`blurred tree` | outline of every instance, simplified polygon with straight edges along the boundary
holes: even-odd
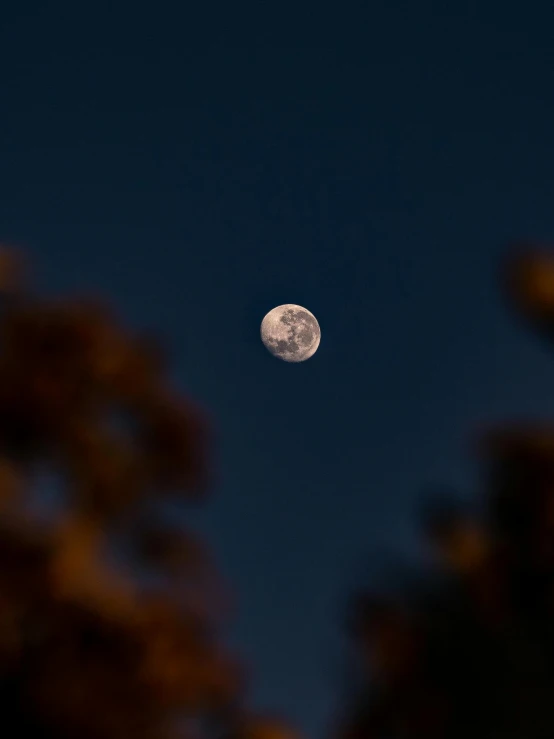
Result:
[[[209,438],[201,414],[168,386],[163,353],[156,342],[126,332],[107,308],[92,301],[44,301],[23,288],[21,267],[13,251],[0,252],[0,631],[0,705],[4,729],[59,739],[143,739],[236,736],[282,736],[284,731],[260,732],[261,718],[248,719],[240,704],[245,672],[215,637],[225,601],[215,569],[202,544],[175,522],[175,502],[192,503],[207,490]]]
[[[423,518],[424,531],[435,552],[439,570],[406,598],[382,598],[363,591],[353,598],[348,625],[356,677],[335,734],[341,739],[543,739],[554,737],[554,427],[533,423],[508,425],[479,434],[477,447],[486,493],[484,513],[478,520],[442,496],[442,502],[427,505]],[[546,251],[524,247],[514,249],[503,266],[503,284],[512,307],[546,338],[554,340],[554,260]]]

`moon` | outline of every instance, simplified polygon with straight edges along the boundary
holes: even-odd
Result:
[[[261,340],[271,354],[287,362],[302,362],[313,356],[320,344],[321,333],[318,321],[312,313],[303,307],[293,304],[285,304],[276,307],[266,314],[261,325]]]

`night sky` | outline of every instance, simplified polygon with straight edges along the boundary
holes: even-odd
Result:
[[[281,712],[311,735],[319,732],[332,714],[342,675],[341,611],[350,588],[363,577],[375,582],[389,559],[420,556],[416,510],[423,485],[443,481],[471,499],[478,488],[477,471],[467,443],[473,429],[485,420],[554,414],[554,362],[542,345],[512,320],[496,289],[495,268],[506,243],[521,237],[554,241],[554,14],[544,2],[520,11],[508,3],[395,3],[379,0],[364,15],[337,17],[312,6],[310,13],[266,18],[259,3],[255,14],[219,16],[216,5],[191,20],[183,3],[155,3],[143,11],[133,2],[119,2],[88,17],[79,2],[48,11],[46,2],[3,9],[0,29],[0,239],[23,247],[30,255],[40,288],[50,293],[98,293],[110,298],[130,325],[163,334],[172,349],[175,382],[205,409],[217,433],[217,484],[212,500],[193,520],[208,537],[236,597],[236,617],[227,637],[253,667],[252,705]],[[300,365],[273,359],[260,342],[259,325],[268,309],[290,301],[313,311],[323,332],[316,356]]]

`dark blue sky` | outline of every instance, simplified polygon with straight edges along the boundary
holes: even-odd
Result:
[[[135,3],[120,2],[88,18],[79,3],[47,10],[44,3],[4,9],[0,30],[0,238],[24,246],[35,260],[39,284],[49,291],[103,291],[132,325],[150,327],[166,336],[174,351],[176,380],[208,410],[218,432],[220,485],[198,524],[206,530],[237,596],[238,611],[231,638],[254,667],[253,703],[283,712],[308,732],[318,732],[331,713],[340,677],[339,614],[348,590],[363,571],[375,578],[389,555],[418,553],[417,528],[413,514],[422,484],[442,480],[472,494],[476,471],[467,452],[468,431],[485,419],[554,413],[551,360],[544,348],[509,318],[495,288],[494,267],[506,241],[521,237],[554,239],[554,11],[511,10],[507,3],[396,3],[380,0],[363,17],[327,16],[313,6],[312,17],[251,15],[219,17],[215,5],[197,27],[185,13],[185,3],[154,4],[144,13]],[[270,357],[259,340],[259,324],[267,310],[286,301],[304,305],[316,315],[323,331],[320,349],[310,361],[294,366]]]

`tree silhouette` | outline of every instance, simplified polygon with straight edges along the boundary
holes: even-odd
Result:
[[[355,671],[348,701],[336,732],[340,739],[541,739],[554,738],[554,425],[517,423],[486,430],[478,435],[476,449],[482,472],[485,499],[484,514],[474,517],[442,496],[427,506],[422,516],[424,533],[434,549],[440,570],[422,581],[417,589],[396,598],[376,595],[363,590],[352,598],[348,622]],[[524,245],[513,248],[502,268],[502,283],[512,308],[548,341],[554,340],[554,259],[544,250]]]
[[[0,252],[0,683],[0,705],[4,727],[23,735],[26,731],[47,739],[157,739],[163,737],[283,736],[275,722],[249,718],[242,704],[244,669],[216,637],[224,603],[221,583],[204,545],[193,536],[177,507],[201,501],[209,486],[209,435],[202,415],[168,384],[165,355],[158,343],[125,330],[107,307],[92,300],[44,300],[27,290],[15,252]]]

